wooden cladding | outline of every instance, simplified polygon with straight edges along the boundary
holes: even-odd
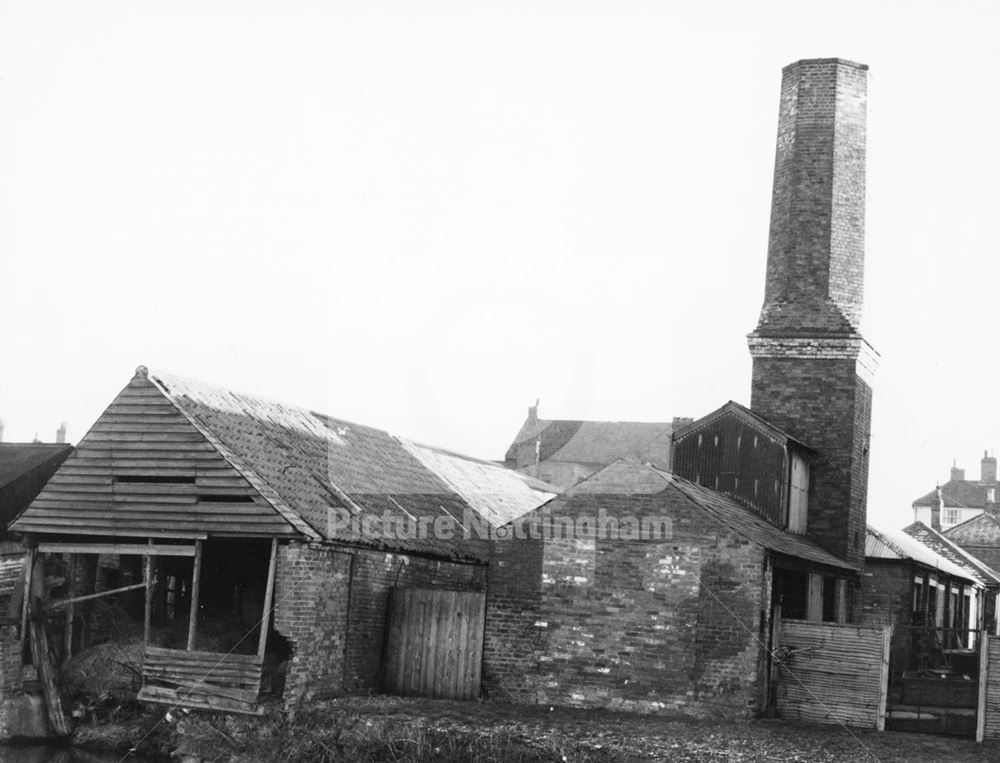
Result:
[[[789,654],[778,671],[777,708],[780,717],[789,720],[823,723],[841,723],[854,726],[883,729],[885,721],[891,626],[873,628],[782,620],[778,632],[776,645]]]
[[[396,588],[391,596],[383,685],[387,693],[457,699],[477,699],[480,694],[482,654],[485,617],[485,593],[409,588]]]
[[[148,646],[145,651],[142,673],[143,687],[138,696],[139,701],[230,712],[259,714],[257,705],[262,675],[262,660],[258,656],[166,649]]]
[[[148,379],[136,377],[116,398],[12,528],[21,532],[129,537],[268,537],[297,535],[295,531],[218,450]]]
[[[731,496],[777,526],[784,527],[786,520],[788,500],[787,486],[789,469],[785,444],[774,439],[735,416],[722,416],[700,428],[676,439],[673,446],[673,472],[679,476]]]

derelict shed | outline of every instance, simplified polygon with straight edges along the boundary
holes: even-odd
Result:
[[[24,597],[23,623],[47,620],[50,633],[61,624],[64,656],[108,636],[94,607],[109,596],[142,625],[144,653],[140,699],[254,713],[263,689],[284,690],[285,699],[379,689],[389,592],[398,585],[478,591],[485,585],[486,541],[462,536],[468,525],[494,526],[509,521],[552,496],[502,467],[401,440],[387,433],[305,410],[138,368],[134,378],[105,411],[43,491],[10,528],[28,537],[31,576],[42,577],[56,565],[64,567],[65,588]],[[398,532],[389,537],[358,533],[359,524],[331,522],[332,517],[392,519]],[[456,532],[455,538],[419,534],[420,519],[444,519]]]

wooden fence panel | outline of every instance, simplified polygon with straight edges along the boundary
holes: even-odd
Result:
[[[981,706],[983,733],[983,740],[1000,740],[1000,636],[989,636],[986,650],[985,689],[984,695],[985,703]]]
[[[383,688],[387,693],[458,699],[477,699],[480,693],[483,636],[485,619],[485,593],[413,588],[397,588],[393,592],[390,602],[385,660],[383,664]]]
[[[783,620],[780,625],[780,652],[785,654],[778,672],[777,709],[780,716],[786,719],[823,723],[844,723],[848,725],[880,729],[884,727],[888,667],[888,648],[891,626],[876,628],[829,623]]]

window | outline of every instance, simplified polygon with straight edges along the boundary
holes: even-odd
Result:
[[[822,588],[822,620],[825,622],[837,622],[837,611],[836,594],[837,582],[835,577],[829,576],[824,576]]]
[[[800,455],[792,454],[791,463],[791,472],[787,526],[789,531],[797,533],[805,533],[807,529],[808,495],[809,483],[809,465]]]
[[[947,507],[943,509],[942,521],[942,525],[954,525],[961,522],[961,516],[962,512],[960,508]]]

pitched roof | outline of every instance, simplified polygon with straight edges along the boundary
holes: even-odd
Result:
[[[452,517],[464,528],[468,511],[494,526],[505,523],[547,501],[555,495],[502,466],[407,441],[386,432],[305,409],[233,391],[167,373],[139,368],[127,391],[133,386],[146,387],[145,396],[157,389],[290,525],[307,537],[340,540],[457,558],[486,559],[486,549],[473,541],[431,537],[379,539],[359,538],[352,528],[330,527],[330,508],[344,508],[353,518],[389,516],[394,519]],[[45,518],[31,518],[31,507],[15,524],[33,523],[32,529]]]
[[[867,529],[865,548],[865,558],[889,560],[911,560],[954,577],[962,578],[972,582],[979,582],[970,571],[956,564],[904,532],[879,530],[869,525]]]
[[[1000,484],[994,483],[990,484],[972,480],[950,480],[940,486],[941,496],[946,507],[974,508],[985,508],[988,502],[988,490],[992,489],[997,492]],[[937,506],[937,488],[915,500],[912,506]]]
[[[0,488],[21,477],[30,471],[51,461],[61,462],[73,449],[71,445],[65,444],[37,443],[0,443]]]
[[[980,545],[1000,545],[1000,522],[992,512],[985,512],[975,516],[944,531],[944,535],[951,540],[965,547]]]
[[[515,461],[517,445],[538,441],[538,460],[606,465],[619,458],[630,456],[666,466],[669,462],[670,442],[673,429],[672,423],[532,419],[528,418],[522,426],[507,452],[506,460]]]
[[[751,513],[729,496],[704,487],[633,458],[623,458],[602,469],[564,492],[556,501],[569,500],[578,495],[655,495],[670,491],[691,503],[737,534],[752,542],[778,553],[829,566],[852,570],[856,568],[826,551],[805,536],[788,532]]]
[[[781,443],[792,443],[803,449],[811,450],[808,446],[772,424],[750,409],[731,400],[714,411],[679,428],[674,434],[674,439],[679,440],[699,430],[723,416],[735,416],[750,426],[760,430],[773,439]]]
[[[974,556],[963,549],[956,543],[937,531],[921,522],[915,522],[902,530],[906,533],[934,551],[967,571],[976,581],[981,583],[985,586],[993,586],[1000,585],[1000,573],[996,572]]]

